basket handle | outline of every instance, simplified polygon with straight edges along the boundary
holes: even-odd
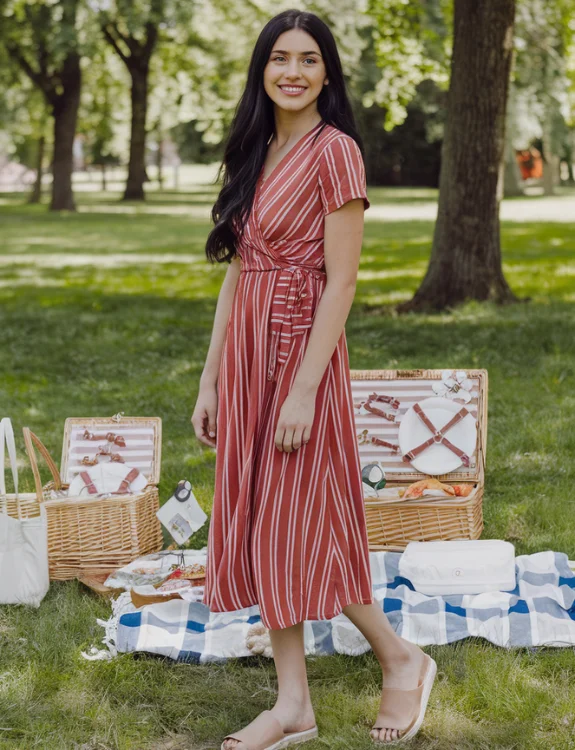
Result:
[[[61,489],[62,485],[61,479],[59,471],[50,454],[38,437],[27,427],[22,427],[23,431],[25,446],[30,462],[34,477],[37,497],[40,503],[43,501],[43,488],[33,443],[35,443],[46,462],[54,480],[55,489]]]

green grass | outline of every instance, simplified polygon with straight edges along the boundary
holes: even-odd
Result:
[[[147,206],[117,204],[117,194],[78,194],[79,214],[51,216],[44,207],[21,206],[19,196],[1,195],[2,250],[0,256],[0,414],[11,416],[16,428],[23,490],[33,490],[32,476],[25,464],[21,426],[31,426],[59,462],[65,416],[158,414],[163,420],[163,454],[160,493],[163,502],[179,478],[191,477],[198,500],[209,514],[213,490],[215,453],[195,440],[190,420],[210,336],[217,295],[226,268],[207,264],[203,254],[213,190],[198,188],[192,193],[152,194]],[[514,290],[532,302],[508,307],[469,304],[450,314],[397,317],[392,306],[413,294],[426,267],[433,227],[427,222],[382,223],[368,219],[357,294],[346,328],[352,368],[486,367],[489,372],[489,415],[484,537],[513,540],[518,555],[551,548],[575,557],[574,480],[575,430],[575,223],[503,224],[504,269]],[[274,702],[276,687],[274,663],[263,658],[230,660],[227,664],[194,666],[143,654],[121,656],[109,662],[86,662],[79,652],[100,641],[104,632],[95,619],[109,617],[109,605],[75,582],[54,582],[40,609],[0,608],[0,748],[122,748],[217,748],[226,732],[240,727]],[[425,648],[438,661],[439,675],[424,725],[412,748],[573,748],[575,744],[575,660],[572,648],[503,650],[477,638],[447,646]],[[308,748],[371,748],[368,733],[379,704],[380,673],[372,652],[359,657],[308,657],[308,672],[320,735]],[[397,191],[373,190],[372,200],[404,201]],[[206,545],[208,524],[193,537],[194,548]]]

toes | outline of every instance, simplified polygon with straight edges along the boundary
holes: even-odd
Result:
[[[401,731],[394,728],[373,728],[370,732],[370,736],[372,740],[377,741],[383,744],[389,742],[399,739],[401,735]],[[241,747],[237,749],[241,750]]]

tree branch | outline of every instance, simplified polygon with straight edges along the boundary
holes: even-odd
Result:
[[[23,54],[21,50],[16,45],[6,41],[5,46],[8,53],[12,58],[21,68],[30,79],[42,92],[48,101],[53,105],[55,100],[56,95],[54,87],[48,77],[42,72],[37,72]]]
[[[111,30],[125,43],[129,46],[126,39],[123,36],[115,24],[111,22],[104,22],[101,26],[102,31],[105,38],[125,64],[129,66],[131,57],[125,54],[118,44],[117,39],[112,35]]]

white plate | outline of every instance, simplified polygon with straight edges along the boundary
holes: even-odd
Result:
[[[443,475],[463,465],[461,459],[443,444],[437,443],[430,446],[412,460],[411,464],[416,470],[429,475]],[[398,440],[402,456],[431,438],[432,433],[416,413],[413,406],[404,415],[399,427]],[[475,451],[477,439],[477,428],[474,416],[470,413],[446,432],[445,437],[458,448],[471,457]],[[418,403],[425,414],[438,429],[442,429],[464,405],[441,397],[430,397]]]
[[[85,469],[92,480],[94,485],[99,493],[114,492],[118,490],[124,477],[128,474],[132,467],[124,463],[103,462],[96,465],[88,467]],[[70,497],[81,496],[85,496],[87,500],[94,496],[89,493],[86,485],[81,476],[79,470],[70,483],[68,493]],[[140,471],[130,484],[128,489],[134,492],[138,492],[146,486],[148,480]]]

